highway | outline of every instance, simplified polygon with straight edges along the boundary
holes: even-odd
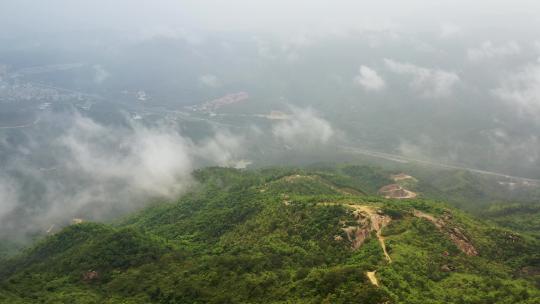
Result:
[[[540,179],[534,179],[528,178],[509,175],[501,173],[455,165],[445,164],[427,160],[413,158],[400,155],[387,153],[348,146],[341,145],[337,147],[346,152],[353,153],[370,156],[372,157],[389,160],[402,163],[417,163],[425,165],[430,166],[449,169],[464,170],[474,173],[498,177],[522,182],[526,182],[531,183],[540,184]]]

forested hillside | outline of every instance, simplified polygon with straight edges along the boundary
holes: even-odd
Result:
[[[34,246],[0,264],[0,303],[540,303],[540,244],[537,231],[537,220],[519,221],[519,213],[529,213],[525,207],[496,206],[487,211],[492,217],[482,220],[439,201],[430,200],[420,192],[415,193],[418,182],[414,177],[365,166],[319,167],[308,169],[273,168],[254,170],[208,168],[194,172],[198,184],[175,202],[155,203],[141,211],[109,224],[85,222],[71,225],[41,240]],[[396,195],[414,193],[414,199],[384,198],[378,189],[393,184]]]

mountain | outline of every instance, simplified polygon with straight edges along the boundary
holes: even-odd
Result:
[[[207,168],[193,172],[198,184],[175,202],[154,203],[145,209],[109,224],[84,222],[71,225],[43,239],[23,252],[0,263],[0,303],[540,303],[540,242],[535,228],[538,223],[526,205],[499,205],[486,210],[482,219],[440,201],[431,200],[416,189],[422,189],[423,181],[402,172],[388,172],[376,167],[345,165],[297,169],[285,168],[269,168],[254,170]],[[520,213],[530,213],[531,221],[523,222]]]

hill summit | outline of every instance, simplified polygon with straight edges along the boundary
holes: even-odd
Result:
[[[305,169],[273,168],[254,170],[208,168],[193,172],[199,184],[175,202],[156,203],[143,210],[110,224],[77,222],[45,238],[22,253],[0,264],[0,302],[5,303],[539,303],[538,256],[540,249],[538,239],[525,233],[519,233],[475,217],[441,202],[432,201],[413,191],[415,179],[407,174],[388,175],[369,167],[344,166],[330,169]],[[396,199],[387,193],[390,188],[400,190]]]

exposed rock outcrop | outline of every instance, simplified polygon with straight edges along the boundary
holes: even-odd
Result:
[[[414,210],[413,215],[419,218],[422,218],[427,220],[434,224],[441,232],[448,236],[451,241],[465,254],[471,256],[477,256],[478,252],[469,239],[463,232],[460,228],[452,227],[448,221],[453,216],[445,214],[444,219],[437,218],[431,215],[418,210]]]

